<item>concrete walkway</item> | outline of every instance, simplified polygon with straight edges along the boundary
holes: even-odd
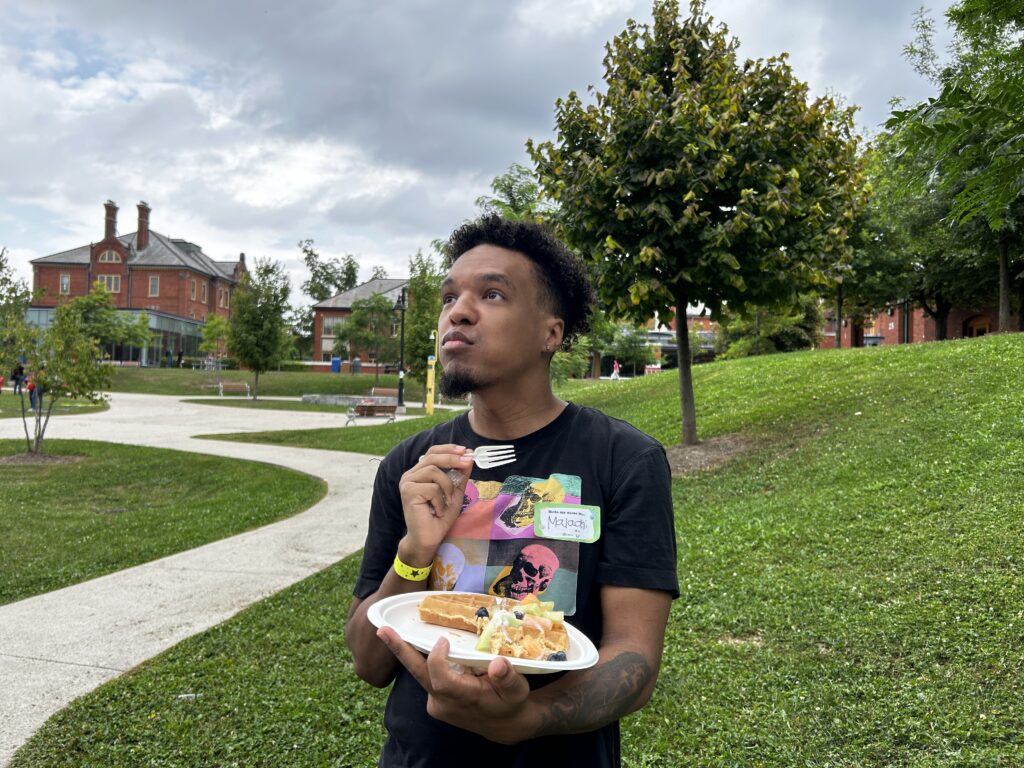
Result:
[[[115,393],[107,412],[52,418],[46,438],[79,438],[175,449],[278,464],[325,479],[328,489],[324,499],[300,515],[224,540],[0,608],[0,766],[6,765],[15,751],[53,714],[80,696],[190,636],[222,622],[249,605],[332,564],[363,545],[376,462],[362,454],[190,439],[196,434],[344,426],[345,414],[258,410],[190,404],[173,397]],[[21,419],[0,419],[0,438],[24,437]]]

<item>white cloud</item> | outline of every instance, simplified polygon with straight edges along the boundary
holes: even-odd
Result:
[[[624,21],[631,13],[636,13],[637,4],[636,0],[562,0],[556,3],[549,0],[524,0],[516,9],[515,16],[518,21],[533,30],[551,36],[559,37],[569,35],[584,36],[592,29],[611,17],[621,16]],[[649,8],[641,5],[641,16],[649,17]]]

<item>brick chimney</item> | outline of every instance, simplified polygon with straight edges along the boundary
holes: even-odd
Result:
[[[116,228],[118,207],[113,201],[109,200],[104,205],[106,213],[105,218],[105,231],[104,240],[113,240],[116,236]]]
[[[150,208],[145,201],[140,201],[137,206],[138,210],[138,223],[136,245],[136,250],[141,251],[145,249],[148,245],[149,239],[149,220]]]

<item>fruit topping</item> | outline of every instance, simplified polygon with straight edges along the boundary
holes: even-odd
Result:
[[[558,651],[548,655],[547,658],[548,661],[567,661],[567,656],[565,651]]]
[[[475,615],[479,618],[489,618],[490,615],[486,607],[481,607],[477,609]]]

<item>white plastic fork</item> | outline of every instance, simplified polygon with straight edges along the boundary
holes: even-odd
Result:
[[[481,446],[475,449],[469,451],[465,454],[473,457],[475,466],[482,469],[486,469],[512,463],[516,460],[514,452],[514,446],[510,444],[504,445],[491,445]]]
[[[470,456],[474,459],[474,465],[482,469],[487,469],[512,463],[516,460],[513,445],[508,444],[502,445],[486,445],[468,451],[463,455]],[[462,478],[461,474],[455,469],[451,469],[446,472],[453,482],[458,483]]]

